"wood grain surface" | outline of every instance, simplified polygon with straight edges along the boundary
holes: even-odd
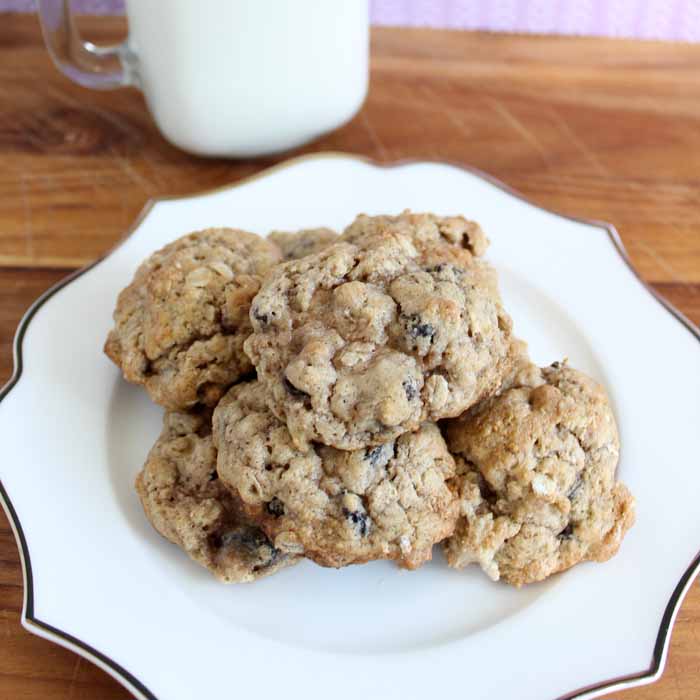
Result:
[[[367,155],[383,163],[403,158],[442,159],[473,165],[500,178],[541,205],[574,215],[614,222],[639,273],[692,320],[700,324],[700,46],[598,39],[526,37],[424,30],[378,29],[373,32],[371,90],[365,107],[349,125],[295,153],[334,150]],[[20,316],[38,294],[72,270],[101,256],[122,236],[149,197],[190,193],[228,183],[260,170],[282,158],[241,162],[196,159],[174,149],[161,138],[147,113],[142,95],[130,89],[107,93],[90,92],[69,83],[50,64],[34,17],[0,14],[0,383],[9,377],[12,365],[11,340]],[[16,546],[6,519],[0,512],[0,698],[31,700],[125,699],[129,694],[100,670],[67,651],[26,633],[19,625],[23,583]],[[700,587],[695,583],[681,610],[673,634],[667,672],[658,684],[617,694],[621,700],[687,700],[700,697]],[[123,19],[85,18],[80,25],[95,42],[115,41],[126,33]]]

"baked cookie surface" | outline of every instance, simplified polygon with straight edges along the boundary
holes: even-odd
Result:
[[[208,569],[221,581],[231,583],[255,581],[295,562],[296,558],[277,550],[263,532],[245,517],[239,503],[222,485],[216,474],[216,454],[211,435],[211,410],[184,413],[166,412],[162,433],[150,452],[143,468],[136,480],[136,489],[147,517],[160,534],[183,549],[192,559]]]
[[[309,255],[318,253],[337,241],[339,235],[329,228],[321,227],[312,229],[305,229],[294,232],[273,231],[268,235],[267,239],[276,245],[280,250],[285,261],[298,259]]]
[[[277,417],[285,421],[298,447],[315,440],[344,450],[385,443],[426,422],[457,415],[496,389],[505,373],[511,337],[511,320],[500,303],[494,270],[462,247],[439,243],[420,249],[411,236],[396,232],[383,232],[363,241],[362,245],[345,242],[335,244],[321,253],[277,266],[265,280],[250,309],[253,332],[245,346],[268,396],[268,404]]]
[[[153,400],[171,410],[186,409],[198,403],[214,405],[229,385],[253,369],[243,350],[243,343],[251,331],[249,316],[250,301],[259,289],[261,276],[279,261],[280,254],[276,246],[254,234],[232,229],[217,228],[199,231],[180,238],[150,256],[138,269],[131,284],[120,293],[114,314],[115,324],[106,341],[105,352],[121,369],[127,380],[144,386]]]
[[[393,559],[406,568],[416,568],[431,557],[433,545],[452,533],[458,514],[458,503],[450,481],[454,474],[454,462],[436,425],[428,424],[385,445],[348,452],[316,444],[303,451],[295,446],[285,425],[274,416],[267,407],[258,381],[235,385],[223,398],[214,413],[214,440],[218,448],[218,470],[220,478],[241,499],[249,516],[263,528],[278,549],[304,555],[322,565],[336,567],[378,559]]]
[[[618,433],[610,404],[603,388],[584,374],[559,362],[540,370],[534,366],[523,369],[513,381],[513,385],[494,398],[488,399],[458,418],[446,422],[446,439],[458,466],[462,515],[454,535],[444,544],[449,565],[459,568],[476,561],[493,580],[502,579],[517,586],[543,579],[585,560],[605,561],[616,553],[624,535],[634,522],[634,501],[628,489],[614,477],[619,455]]]
[[[444,244],[454,245],[463,248],[476,257],[483,256],[489,246],[489,241],[479,224],[460,216],[439,216],[429,213],[414,213],[407,210],[396,216],[380,215],[375,217],[360,213],[355,219],[342,233],[340,241],[361,245],[378,235],[392,231],[408,237],[418,247],[423,248]]]

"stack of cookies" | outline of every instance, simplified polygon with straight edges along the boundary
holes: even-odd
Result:
[[[478,225],[463,218],[405,213],[398,216],[359,216],[339,235],[325,228],[265,237],[233,229],[209,229],[184,236],[151,256],[137,271],[132,283],[120,294],[105,350],[129,381],[143,385],[152,399],[166,409],[163,430],[137,479],[136,488],[148,518],[158,531],[225,582],[250,582],[306,558],[324,566],[339,567],[387,558],[414,570],[431,558],[434,545],[442,541],[449,566],[460,568],[477,561],[488,576],[521,586],[585,561],[611,558],[634,519],[634,502],[628,490],[614,478],[620,448],[614,418],[604,390],[589,377],[559,362],[540,370],[529,361],[524,343],[516,339],[499,294],[496,273],[482,258],[489,242]]]

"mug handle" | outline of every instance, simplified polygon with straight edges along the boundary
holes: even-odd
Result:
[[[107,90],[127,86],[139,86],[139,81],[136,56],[129,44],[128,39],[120,44],[108,46],[98,46],[82,39],[74,21],[70,6],[70,0],[37,0],[37,7],[44,39],[52,59],[57,68],[70,79],[83,86],[94,89]]]

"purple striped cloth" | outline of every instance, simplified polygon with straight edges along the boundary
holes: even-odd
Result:
[[[479,29],[492,31],[587,35],[692,41],[700,41],[700,0],[371,0],[372,23],[383,25],[423,26],[460,29]],[[78,12],[94,14],[111,14],[123,12],[123,0],[73,0],[73,4]],[[0,11],[33,11],[34,0],[0,0]]]

